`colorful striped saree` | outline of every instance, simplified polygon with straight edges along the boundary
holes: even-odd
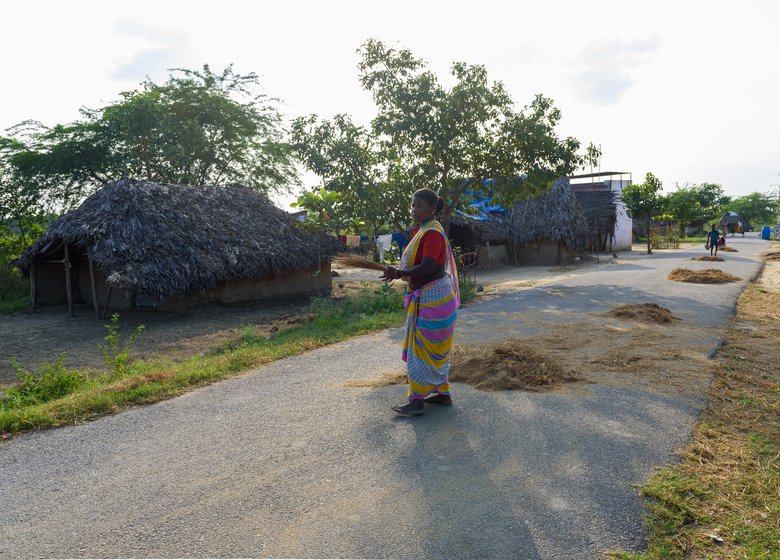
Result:
[[[445,271],[445,276],[415,290],[407,289],[405,307],[407,314],[402,359],[407,363],[408,398],[413,399],[420,399],[435,393],[449,396],[450,390],[448,379],[450,364],[449,359],[460,300],[457,271],[452,250],[443,228],[438,221],[432,220],[422,225],[405,250],[401,259],[400,268],[405,269],[413,265],[423,236],[430,231],[435,231],[444,237],[448,253]]]

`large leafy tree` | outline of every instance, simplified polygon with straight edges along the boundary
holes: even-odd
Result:
[[[721,185],[714,183],[702,183],[694,187],[702,212],[701,221],[703,222],[710,221],[719,217],[725,211],[725,207],[730,203],[730,197],[726,196]]]
[[[724,195],[721,185],[713,183],[703,183],[698,185],[694,184],[678,185],[676,190],[663,198],[663,205],[665,212],[673,217],[677,221],[682,233],[687,225],[699,226],[720,216],[731,199]]]
[[[647,240],[647,254],[652,254],[651,245],[651,226],[653,216],[657,214],[662,207],[662,198],[660,194],[662,187],[661,181],[651,173],[648,172],[643,183],[629,185],[622,190],[621,198],[630,217],[634,219],[642,219],[645,221]]]
[[[744,196],[735,198],[727,205],[727,210],[733,211],[737,212],[743,216],[751,223],[753,227],[759,227],[763,225],[770,225],[776,223],[778,210],[780,210],[777,199],[770,193],[755,192]]]
[[[395,50],[372,38],[361,46],[359,68],[361,85],[371,93],[379,111],[372,123],[373,129],[379,138],[393,149],[406,168],[405,176],[417,187],[428,186],[437,189],[445,201],[444,225],[454,209],[466,204],[470,190],[481,189],[487,180],[496,180],[495,189],[509,199],[539,184],[546,184],[552,175],[569,173],[580,163],[576,153],[580,143],[570,138],[562,141],[553,133],[561,115],[549,99],[540,96],[522,113],[514,113],[511,99],[501,83],[488,81],[486,67],[456,62],[450,68],[452,87],[445,87],[423,61],[405,49]],[[526,182],[516,181],[521,176],[526,176]]]
[[[99,109],[81,109],[82,118],[75,122],[49,128],[34,122],[24,123],[12,132],[18,148],[10,160],[19,175],[36,184],[63,207],[68,207],[107,182],[125,176],[168,182],[198,185],[237,182],[264,192],[283,189],[296,182],[297,177],[288,147],[282,140],[281,118],[272,101],[256,91],[259,86],[256,74],[239,75],[230,67],[219,73],[213,72],[206,64],[201,71],[175,69],[165,83],[159,84],[146,80],[138,89],[122,93],[120,100]]]
[[[663,210],[675,220],[680,229],[680,233],[683,234],[687,225],[701,220],[702,214],[702,209],[696,193],[693,187],[689,186],[679,186],[676,190],[663,197],[662,202]]]
[[[364,127],[354,124],[348,115],[340,114],[329,120],[321,120],[315,115],[295,119],[291,128],[291,144],[294,152],[307,168],[319,176],[322,181],[321,188],[339,193],[343,209],[365,226],[370,233],[375,234],[389,226],[403,230],[402,223],[407,219],[411,184],[400,177],[403,167],[394,159],[392,151],[381,145],[373,134]]]

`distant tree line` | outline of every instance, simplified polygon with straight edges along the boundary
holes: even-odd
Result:
[[[457,210],[469,212],[471,197],[486,194],[486,182],[495,201],[511,209],[517,201],[548,188],[552,180],[599,161],[601,151],[592,144],[583,149],[577,138],[559,136],[557,128],[563,115],[551,99],[539,94],[523,107],[517,107],[501,82],[489,80],[485,66],[454,62],[445,81],[409,50],[392,48],[377,40],[369,40],[359,47],[358,80],[376,104],[376,113],[369,126],[357,125],[346,112],[327,120],[311,114],[285,123],[274,100],[261,93],[257,74],[237,74],[231,66],[217,73],[206,65],[201,70],[174,69],[162,84],[148,79],[101,108],[82,108],[78,120],[49,127],[37,121],[24,121],[0,135],[0,236],[18,237],[0,257],[5,262],[24,245],[29,244],[46,224],[110,181],[125,177],[194,185],[240,183],[265,193],[290,191],[300,185],[300,166],[318,175],[320,183],[300,195],[298,205],[309,210],[310,225],[322,231],[377,233],[406,227],[411,194],[420,187],[435,188],[445,200],[444,225]],[[774,206],[760,192],[729,201],[718,184],[686,185],[666,197],[658,196],[656,212],[673,214],[681,225],[705,222],[726,208],[736,209],[755,222],[766,222]]]
[[[712,183],[678,185],[674,191],[665,195],[661,194],[662,182],[651,173],[647,173],[644,182],[627,186],[622,193],[622,199],[630,216],[643,222],[648,245],[648,253],[651,252],[650,240],[651,222],[655,220],[675,221],[681,235],[685,235],[686,228],[693,227],[695,232],[700,233],[709,229],[709,224],[717,223],[727,211],[737,212],[756,227],[777,222],[778,200],[772,194],[757,192],[734,198],[726,196],[721,185]]]

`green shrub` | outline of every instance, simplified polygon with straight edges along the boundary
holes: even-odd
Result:
[[[64,367],[64,352],[55,362],[43,362],[34,370],[27,370],[14,359],[13,364],[20,384],[5,389],[0,397],[0,407],[6,409],[43,403],[63,397],[73,392],[84,384],[86,377],[85,373],[77,370],[70,370]]]
[[[461,299],[461,303],[466,303],[470,301],[476,297],[477,286],[476,282],[469,279],[463,277],[459,277],[459,287]]]
[[[127,341],[122,344],[119,326],[119,313],[114,313],[109,324],[105,325],[108,332],[105,338],[106,344],[98,344],[98,347],[101,351],[105,362],[111,370],[113,377],[124,377],[127,373],[127,363],[129,354],[135,344],[137,338],[141,332],[145,329],[145,325],[139,325]]]

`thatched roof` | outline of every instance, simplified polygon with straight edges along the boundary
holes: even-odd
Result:
[[[574,251],[584,248],[589,235],[586,220],[574,194],[571,189],[567,178],[556,179],[548,191],[544,193],[517,204],[514,210],[512,218],[512,228],[518,244],[523,245],[545,240],[563,241],[569,250]]]
[[[320,238],[297,227],[287,213],[273,205],[264,195],[239,185],[194,187],[122,179],[103,188],[85,200],[79,207],[60,218],[14,263],[27,273],[34,262],[48,258],[65,242],[83,252],[89,251],[97,268],[106,278],[108,285],[162,298],[211,288],[220,281],[244,278],[259,278],[317,268],[325,257],[339,252],[340,244],[332,237]]]
[[[501,213],[491,213],[486,215],[481,219],[467,215],[453,214],[450,221],[451,225],[466,228],[472,231],[477,239],[481,242],[499,243],[507,241],[510,237],[509,223],[505,215]]]
[[[736,212],[732,211],[727,211],[724,215],[720,220],[719,223],[721,226],[730,225],[736,225],[741,221],[743,228],[746,231],[754,229],[745,218],[740,214]]]
[[[618,193],[608,190],[602,191],[575,191],[575,195],[589,228],[599,231],[606,229],[607,232],[614,235],[617,213],[616,200]]]

